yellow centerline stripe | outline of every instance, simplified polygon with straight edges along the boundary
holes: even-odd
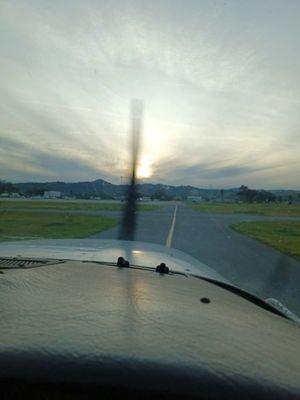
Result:
[[[167,248],[171,248],[172,241],[175,227],[177,211],[177,207],[178,207],[176,204],[175,208],[172,221],[168,235],[167,240],[165,245]]]

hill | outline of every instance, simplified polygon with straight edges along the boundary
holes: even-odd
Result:
[[[106,199],[120,198],[126,194],[128,185],[116,185],[108,182],[102,179],[98,179],[93,181],[73,182],[63,182],[59,181],[51,182],[37,182],[15,183],[14,186],[21,194],[35,193],[47,191],[58,191],[63,196],[86,198],[100,197]],[[218,189],[210,189],[198,188],[193,186],[187,185],[176,186],[150,183],[143,183],[138,185],[137,190],[142,197],[149,197],[154,196],[164,199],[172,198],[185,199],[191,196],[200,197],[206,200],[225,200],[229,201],[235,199],[239,188],[226,189],[222,190]],[[274,193],[278,199],[279,195],[283,199],[287,200],[291,198],[299,200],[300,195],[300,191],[286,190],[271,190],[267,192]]]
[[[18,183],[14,184],[20,193],[26,194],[30,192],[45,191],[58,191],[64,196],[74,197],[73,196],[85,198],[90,197],[96,197],[111,198],[120,197],[125,195],[128,187],[127,185],[116,185],[101,179],[94,180],[96,181],[72,182],[70,183],[58,181],[52,182],[34,182]],[[167,197],[178,198],[185,198],[189,196],[201,196],[208,199],[216,195],[220,191],[216,189],[201,189],[191,186],[177,186],[158,184],[143,183],[138,185],[137,189],[141,196],[150,197],[161,190]]]

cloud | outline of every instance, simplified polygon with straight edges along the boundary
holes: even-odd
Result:
[[[113,176],[109,173],[112,161],[111,159],[102,160],[103,165],[107,166],[106,170],[99,170],[96,158],[94,165],[93,162],[87,163],[85,159],[74,156],[66,158],[64,154],[57,154],[46,149],[35,148],[29,144],[21,143],[13,139],[1,139],[0,161],[1,171],[4,179],[7,171],[5,165],[8,157],[13,164],[12,171],[15,175],[14,181],[23,180],[22,176],[28,180],[57,180],[59,176],[61,181],[70,179],[73,181],[86,179],[86,176],[90,176],[93,180],[104,176],[107,179],[112,180]]]
[[[298,155],[300,150],[299,125],[300,81],[298,71],[300,67],[299,28],[298,20],[300,5],[293,2],[286,5],[275,2],[270,13],[270,4],[254,1],[250,3],[198,1],[153,3],[133,1],[73,1],[71,6],[68,2],[29,1],[22,3],[12,0],[0,3],[0,44],[2,49],[0,57],[0,118],[1,171],[5,178],[14,180],[45,179],[86,180],[101,176],[117,180],[126,173],[129,157],[129,104],[132,97],[143,98],[146,106],[144,125],[143,155],[151,161],[155,179],[183,184],[235,186],[244,178],[244,184],[267,186],[299,187],[300,170]],[[15,144],[9,146],[8,138]]]

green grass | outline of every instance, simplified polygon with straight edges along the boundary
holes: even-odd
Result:
[[[97,203],[83,202],[62,202],[54,200],[54,201],[33,200],[15,201],[0,201],[0,209],[13,209],[11,208],[18,209],[46,209],[69,210],[74,210],[97,211],[122,211],[124,207],[124,204]],[[161,207],[157,205],[145,204],[138,204],[138,211],[151,211]]]
[[[252,214],[270,216],[300,216],[300,204],[292,204],[290,205],[286,204],[264,203],[259,204],[251,203],[198,203],[200,204],[186,203],[190,206],[195,210],[200,212],[223,213],[233,213]]]
[[[232,228],[240,232],[271,246],[276,249],[293,257],[300,260],[300,221],[253,221],[249,222],[243,222],[231,225]]]
[[[26,239],[49,238],[82,238],[87,237],[95,233],[100,232],[116,225],[118,221],[114,218],[110,218],[102,216],[95,216],[59,214],[40,212],[4,211],[0,211],[0,241]]]

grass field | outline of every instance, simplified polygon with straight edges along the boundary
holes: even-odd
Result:
[[[69,202],[51,201],[35,200],[15,201],[12,200],[8,201],[0,201],[0,209],[5,209],[9,208],[20,209],[20,208],[25,209],[46,209],[69,210],[77,210],[100,211],[119,211],[123,210],[124,205],[122,204],[99,203],[79,202]],[[161,207],[157,205],[145,204],[138,204],[138,211],[151,211]]]
[[[83,238],[117,225],[117,220],[114,218],[110,218],[102,216],[71,215],[65,214],[51,214],[35,212],[9,211],[0,211],[0,241],[12,240],[46,238]]]
[[[257,204],[253,203],[240,203],[242,204],[234,203],[200,203],[196,204],[190,203],[186,203],[194,209],[194,210],[202,212],[221,213],[226,213],[228,214],[233,213],[252,214],[268,216],[300,216],[300,204],[290,204],[260,203]]]
[[[252,222],[243,222],[231,225],[232,228],[238,231],[262,242],[282,252],[290,255],[299,260],[300,260],[300,221],[254,221]]]

